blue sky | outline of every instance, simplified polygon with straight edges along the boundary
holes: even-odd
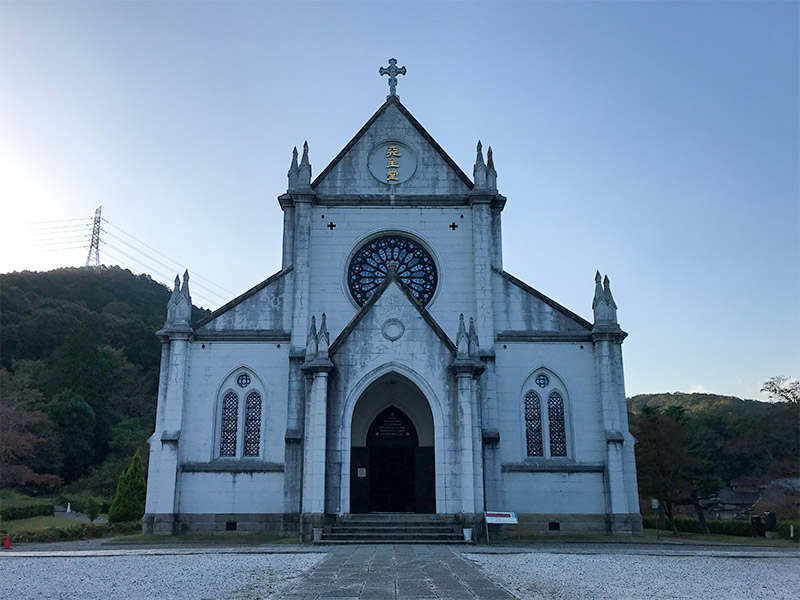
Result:
[[[201,275],[192,291],[196,302],[213,308],[279,269],[282,220],[276,197],[284,191],[292,147],[308,139],[314,175],[319,173],[382,103],[389,88],[376,71],[393,56],[409,70],[397,88],[403,102],[466,173],[471,173],[477,139],[494,148],[500,191],[509,198],[504,215],[504,268],[584,317],[590,318],[595,269],[609,274],[624,330],[627,392],[704,391],[758,398],[761,382],[774,375],[800,376],[800,70],[797,2],[442,3],[112,2],[1,2],[0,7],[0,187],[4,218],[0,227],[0,272],[83,265],[87,251],[48,242],[57,231],[30,222],[89,217],[103,204],[117,260],[164,281],[184,266]],[[114,225],[179,263],[152,252],[145,258],[119,240],[135,243]],[[120,253],[142,259],[150,269]]]

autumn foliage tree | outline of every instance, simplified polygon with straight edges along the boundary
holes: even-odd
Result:
[[[61,483],[60,476],[48,471],[47,466],[58,467],[59,458],[57,445],[54,441],[55,431],[46,414],[35,407],[41,398],[41,394],[4,369],[0,369],[0,487],[20,487],[43,491],[51,490]],[[50,461],[36,460],[39,455],[46,455]]]
[[[640,414],[633,415],[631,421],[632,434],[639,440],[636,449],[636,460],[640,493],[657,499],[664,506],[669,526],[675,533],[677,531],[674,519],[673,507],[691,497],[694,488],[693,477],[698,464],[696,458],[689,453],[690,439],[681,418],[682,414],[680,410],[671,410],[661,411],[645,406]]]

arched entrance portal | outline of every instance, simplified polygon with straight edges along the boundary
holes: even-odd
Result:
[[[380,378],[367,389],[358,401],[353,414],[350,489],[350,513],[383,512],[402,512],[435,513],[435,484],[433,422],[431,410],[422,392],[409,380],[395,373],[390,373]]]

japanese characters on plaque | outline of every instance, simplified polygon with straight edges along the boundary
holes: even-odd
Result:
[[[417,154],[408,144],[393,140],[388,140],[376,145],[369,154],[369,169],[373,177],[382,183],[390,185],[396,185],[408,180],[413,176],[417,165]]]

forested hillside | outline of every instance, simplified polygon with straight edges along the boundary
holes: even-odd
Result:
[[[18,272],[0,275],[0,363],[2,379],[0,485],[43,491],[67,484],[108,496],[112,493],[119,474],[137,448],[146,453],[145,440],[153,430],[160,351],[155,331],[163,325],[170,289],[144,275],[137,276],[116,266],[99,270],[70,268],[44,272]],[[195,318],[205,313],[195,308]]]
[[[640,495],[660,499],[671,513],[672,504],[693,504],[700,514],[722,487],[735,485],[756,488],[777,479],[800,476],[800,411],[798,382],[776,376],[765,384],[765,390],[777,401],[769,403],[703,393],[676,393],[640,395],[628,399],[631,432],[637,439],[636,454]]]

